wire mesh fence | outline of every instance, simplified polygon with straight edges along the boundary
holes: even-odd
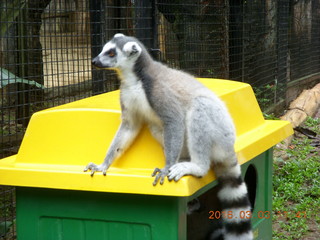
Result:
[[[16,153],[31,115],[36,111],[116,89],[119,85],[114,72],[96,70],[91,67],[91,58],[99,53],[104,43],[118,32],[138,37],[147,47],[154,58],[176,68],[182,69],[199,77],[208,77],[229,79],[251,83],[263,111],[281,109],[294,98],[301,88],[319,81],[320,73],[320,0],[259,0],[255,1],[215,0],[156,0],[117,0],[1,0],[0,5],[0,108],[1,112],[0,129],[0,157],[2,158]],[[11,187],[0,186],[0,239],[14,239],[14,194]]]

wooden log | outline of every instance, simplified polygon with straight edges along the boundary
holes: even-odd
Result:
[[[297,127],[298,126],[303,122],[305,121],[305,120],[308,116],[305,112],[299,109],[291,109],[293,110],[289,110],[282,118],[281,116],[281,120],[285,120],[291,122],[293,128]]]
[[[281,117],[282,120],[290,121],[293,127],[294,128],[301,125],[306,119],[309,116],[313,116],[316,114],[320,107],[320,83],[311,89],[307,90],[305,90],[290,104],[289,109],[284,116]],[[283,141],[283,143],[281,147],[283,147],[287,148],[291,142],[293,136],[289,137]]]
[[[298,109],[304,112],[309,116],[312,116],[315,112],[319,106],[320,102],[320,84],[319,84],[314,87],[314,88],[309,90],[305,90],[300,94],[298,98],[291,103],[289,107],[290,110]]]

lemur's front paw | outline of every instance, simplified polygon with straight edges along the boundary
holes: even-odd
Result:
[[[153,174],[152,172],[152,177],[155,177],[155,179],[153,183],[154,187],[159,181],[160,179],[160,182],[161,186],[164,182],[165,177],[167,176],[169,172],[167,168],[161,168],[163,169],[155,168]]]
[[[90,163],[85,167],[84,172],[85,172],[89,170],[91,170],[91,174],[89,175],[93,176],[95,172],[102,172],[104,176],[106,176],[106,172],[108,168],[109,167],[104,164],[98,165],[97,165],[93,163]]]

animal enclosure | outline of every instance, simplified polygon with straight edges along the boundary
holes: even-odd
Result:
[[[0,6],[0,158],[17,153],[20,144],[31,115],[37,111],[116,89],[119,85],[114,72],[96,70],[91,67],[91,59],[99,53],[104,43],[116,33],[120,32],[138,37],[157,60],[191,73],[198,77],[222,78],[246,82],[253,86],[261,108],[265,112],[281,111],[302,89],[320,81],[320,0],[259,0],[255,1],[199,0],[155,0],[149,1],[117,0],[1,0]],[[4,223],[5,234],[0,230],[0,239],[14,239],[14,195],[9,187],[0,186],[0,224]]]

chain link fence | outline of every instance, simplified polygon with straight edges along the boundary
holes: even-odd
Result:
[[[1,0],[0,5],[0,108],[1,112],[0,129],[0,158],[16,154],[31,115],[37,111],[116,89],[120,86],[114,72],[94,70],[91,66],[91,59],[99,53],[104,43],[118,32],[138,37],[147,47],[155,59],[163,62],[170,66],[187,71],[198,77],[223,78],[246,82],[253,86],[262,110],[266,112],[281,111],[302,89],[320,81],[320,0],[259,0],[255,1],[215,0],[143,0],[139,1],[129,0]],[[0,186],[0,239],[15,239],[14,189],[6,186]]]

